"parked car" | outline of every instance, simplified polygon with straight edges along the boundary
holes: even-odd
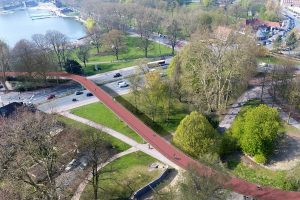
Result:
[[[53,94],[52,94],[48,96],[47,99],[48,100],[54,99],[56,96]]]
[[[95,96],[91,93],[89,92],[85,95],[88,97]]]
[[[117,74],[114,74],[113,78],[117,78],[123,76],[119,73],[115,73]]]
[[[76,90],[75,95],[80,95],[84,93],[81,91],[77,91]]]
[[[118,87],[121,88],[128,87],[129,86],[128,83],[127,83],[124,81],[119,81],[118,83]]]

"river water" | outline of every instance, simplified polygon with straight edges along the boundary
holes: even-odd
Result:
[[[61,32],[68,36],[71,41],[81,38],[85,35],[85,27],[78,21],[72,18],[68,18],[58,17],[54,16],[50,11],[44,10],[30,9],[25,10],[20,10],[9,13],[4,14],[0,13],[0,38],[6,42],[12,47],[21,39],[31,39],[31,36],[38,33],[43,34],[48,30],[56,30]]]

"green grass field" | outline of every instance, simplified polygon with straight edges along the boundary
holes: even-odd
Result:
[[[115,70],[124,68],[136,65],[135,59],[131,61],[124,62],[114,62],[108,63],[96,64],[99,67],[97,68],[101,68],[101,70],[95,71],[94,68],[95,68],[95,64],[89,64],[88,63],[86,68],[83,68],[85,74],[89,76],[92,75],[100,73],[102,73]]]
[[[143,49],[140,48],[140,41],[138,37],[134,37],[126,36],[124,42],[125,44],[123,49],[120,53],[119,56],[119,60],[132,60],[136,59],[143,58],[145,57]],[[101,48],[100,53],[100,55],[97,55],[97,53],[96,48],[94,48],[89,52],[92,56],[89,60],[89,62],[107,62],[116,61],[116,58],[113,52],[109,51],[105,49]],[[169,55],[171,54],[171,48],[168,47],[154,42],[150,41],[149,51],[148,52],[148,56],[149,58],[153,57],[157,57]]]
[[[100,184],[99,186],[103,189],[99,189],[100,193],[100,199],[129,199],[129,198],[133,192],[150,182],[157,177],[158,177],[161,171],[156,169],[156,170],[149,171],[149,166],[157,160],[141,152],[137,152],[122,157],[114,161],[105,167],[104,166],[103,173],[100,177]],[[87,185],[87,186],[81,196],[81,200],[88,200],[93,199],[93,189],[91,185]],[[111,173],[105,173],[105,171],[114,171]]]
[[[102,47],[98,55],[95,47],[90,50],[90,57],[86,68],[84,68],[84,73],[87,75],[92,75],[105,72],[119,69],[127,67],[136,65],[137,59],[141,59],[145,57],[143,49],[141,49],[139,44],[140,42],[138,37],[134,37],[126,36],[124,40],[125,42],[125,46],[121,51],[119,55],[119,60],[116,59],[114,53]],[[151,41],[148,53],[148,58],[146,59],[150,61],[152,57],[153,58],[170,55],[171,53],[171,48]],[[76,53],[72,52],[72,58],[77,60],[83,65],[83,63],[76,58]],[[98,71],[94,71],[95,64],[102,69]]]
[[[66,124],[69,127],[77,129],[81,131],[82,133],[87,135],[93,133],[98,133],[104,141],[105,141],[113,145],[118,152],[121,152],[126,150],[130,148],[131,147],[127,144],[107,134],[102,132],[99,130],[84,124],[73,120],[62,116],[58,116],[59,120]]]
[[[90,120],[97,123],[101,124],[119,132],[131,138],[140,143],[143,143],[143,139],[137,134],[132,130],[123,122],[111,111],[104,105],[101,103],[96,103],[87,105],[71,110],[72,113],[76,115]]]
[[[144,113],[144,106],[143,102],[137,101],[139,111],[137,113],[136,109],[133,104],[134,100],[134,98],[132,94],[127,94],[122,96],[116,97],[116,100],[119,102],[129,110],[133,113],[146,124],[159,134],[163,136],[171,133],[175,131],[180,122],[188,113],[186,106],[176,101],[174,101],[170,116],[168,121],[164,120],[162,117],[158,117],[158,119],[154,122],[145,114]]]

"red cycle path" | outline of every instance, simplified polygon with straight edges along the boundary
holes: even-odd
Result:
[[[212,169],[204,165],[193,159],[176,148],[169,143],[164,139],[157,134],[136,117],[129,111],[116,101],[108,94],[91,81],[81,76],[64,73],[56,72],[52,72],[47,75],[54,76],[59,76],[71,79],[81,84],[88,90],[93,93],[96,97],[110,109],[131,128],[136,132],[142,137],[157,150],[166,157],[172,161],[176,164],[184,169],[188,169],[192,166],[202,175],[206,175],[215,174],[217,179],[220,179],[220,182],[228,189],[244,195],[254,197],[258,199],[267,200],[300,200],[300,192],[295,192],[285,191],[273,188],[268,187],[264,187],[258,188],[257,185],[238,178],[223,174]],[[24,73],[16,73],[10,72],[5,75],[24,75]]]

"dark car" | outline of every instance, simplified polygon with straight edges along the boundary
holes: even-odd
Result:
[[[87,97],[89,97],[93,96],[93,94],[89,92],[89,93],[86,94]]]
[[[80,95],[84,93],[82,91],[78,91],[74,94],[76,95]]]
[[[113,77],[116,78],[123,76],[119,73],[116,73],[116,75],[115,73]]]
[[[56,95],[52,94],[48,96],[47,99],[48,100],[55,98],[55,96]]]
[[[75,98],[73,98],[72,101],[74,102],[79,101]]]

